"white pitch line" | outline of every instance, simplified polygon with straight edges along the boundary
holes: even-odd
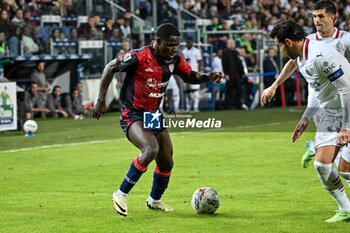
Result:
[[[24,148],[8,150],[0,151],[0,153],[10,153],[22,151],[26,151],[38,149],[44,149],[60,147],[67,146],[74,146],[88,144],[93,144],[106,142],[110,142],[116,140],[116,139],[112,140],[100,140],[84,142],[71,143],[65,144],[58,144],[48,145],[33,147]]]
[[[62,144],[56,144],[48,145],[33,147],[24,148],[0,151],[0,153],[11,153],[23,151],[27,151],[39,149],[45,149],[61,147],[68,146],[73,146],[90,144],[94,144],[108,142],[123,140],[126,140],[126,138],[119,138],[119,139],[99,140],[83,142],[72,143]],[[212,129],[202,130],[199,132],[208,131],[206,132],[214,131],[218,131],[226,129],[240,129],[257,127],[262,126],[267,126],[278,125],[284,123],[289,123],[289,121],[287,122],[278,122],[263,124],[250,125],[233,127],[229,127],[217,129]],[[187,131],[185,132],[177,132],[171,133],[171,135],[184,134],[197,133],[200,131]]]

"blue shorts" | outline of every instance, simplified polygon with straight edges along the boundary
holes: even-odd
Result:
[[[133,110],[126,107],[122,107],[121,111],[120,120],[120,124],[123,131],[129,139],[128,134],[128,130],[131,125],[135,122],[137,121],[141,121],[143,126],[144,118],[143,120],[144,111],[142,110]],[[155,135],[157,135],[166,129],[161,124],[161,127],[157,129],[144,129],[145,131],[149,131],[153,133]]]

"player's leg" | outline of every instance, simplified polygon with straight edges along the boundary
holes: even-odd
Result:
[[[319,178],[326,191],[330,194],[337,204],[339,209],[335,215],[331,218],[325,221],[329,223],[345,221],[350,218],[350,203],[345,192],[344,187],[337,171],[332,165],[333,162],[337,155],[339,151],[339,147],[333,146],[324,146],[316,148],[316,155],[314,163],[315,168],[318,173]]]
[[[155,159],[156,161],[156,167],[153,176],[153,183],[150,195],[146,202],[148,208],[158,210],[165,211],[169,212],[174,210],[174,209],[162,202],[161,198],[167,187],[170,179],[171,171],[173,167],[173,159],[172,157],[173,153],[173,149],[170,137],[168,130],[164,130],[159,134],[157,135],[157,139],[159,146],[159,151]]]
[[[307,168],[310,162],[315,155],[315,151],[314,144],[313,140],[307,140],[306,145],[306,150],[302,157],[301,162],[302,166],[305,168]]]
[[[193,93],[193,111],[195,112],[199,112],[199,101],[200,97],[199,94],[199,90],[194,90]]]
[[[339,174],[345,179],[346,183],[350,186],[350,147],[346,146],[343,146],[340,152],[341,158],[340,156],[339,167]]]
[[[113,195],[113,199],[115,208],[118,213],[125,216],[127,215],[127,196],[129,192],[137,182],[142,175],[147,169],[148,165],[155,157],[158,153],[159,149],[158,143],[155,136],[151,131],[147,131],[143,129],[141,121],[136,121],[129,127],[128,132],[128,137],[131,142],[137,147],[141,150],[141,154],[135,157],[135,159],[133,160],[127,173],[119,188]]]

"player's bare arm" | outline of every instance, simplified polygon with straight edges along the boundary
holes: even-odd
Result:
[[[309,123],[309,119],[305,117],[302,117],[296,126],[293,133],[292,138],[292,142],[295,142],[302,134],[306,129]]]
[[[118,70],[117,62],[117,58],[113,60],[107,64],[103,72],[101,77],[101,81],[98,99],[97,102],[92,111],[92,114],[93,118],[99,119],[102,115],[104,113],[107,111],[107,107],[105,101],[108,88],[113,78],[113,74]]]
[[[190,84],[198,84],[209,81],[213,81],[215,83],[219,83],[222,78],[223,78],[224,74],[221,72],[213,72],[208,75],[209,74],[201,74],[195,71],[191,71],[188,77],[182,79],[186,82]]]
[[[290,59],[285,65],[275,81],[272,85],[264,90],[261,97],[261,101],[265,104],[270,101],[273,98],[278,87],[288,78],[296,71],[298,67],[297,62],[295,59]]]

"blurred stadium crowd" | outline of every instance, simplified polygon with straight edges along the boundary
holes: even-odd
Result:
[[[80,54],[79,41],[102,40],[115,43],[115,46],[110,46],[107,52],[93,50],[94,58],[100,66],[93,72],[90,66],[84,73],[87,79],[92,74],[98,77],[107,62],[123,52],[149,44],[154,34],[155,29],[160,23],[169,22],[178,26],[182,34],[183,44],[182,51],[198,48],[201,56],[196,56],[196,61],[191,60],[192,55],[184,56],[190,62],[197,62],[198,71],[222,70],[227,75],[222,84],[215,86],[213,91],[216,109],[228,108],[245,109],[253,108],[259,105],[259,89],[272,83],[284,63],[272,41],[268,37],[268,33],[279,20],[291,17],[303,26],[307,33],[314,32],[311,10],[314,1],[308,0],[150,0],[59,0],[55,1],[45,0],[1,0],[0,31],[0,58],[10,58],[20,56],[29,56],[41,54],[55,55],[60,54]],[[198,106],[186,107],[186,97],[188,102],[203,95],[203,86],[199,89],[186,86],[175,77],[173,91],[166,95],[164,107],[170,112],[187,111],[198,111]],[[349,31],[350,27],[350,1],[337,0],[338,12],[336,26],[340,29]],[[286,105],[296,104],[295,81],[291,78],[285,85]],[[70,116],[80,120],[88,112],[80,109],[79,113],[50,114],[53,116]],[[301,88],[301,101],[306,102],[306,84],[301,80],[298,84]],[[57,88],[50,87],[42,91],[43,83],[37,83],[40,92],[53,95]],[[280,93],[268,107],[281,105]],[[242,66],[243,70],[231,70],[225,63]],[[70,93],[66,95],[74,102],[72,95],[77,85],[72,85]],[[28,95],[32,95],[35,88],[28,84]],[[119,90],[123,79],[119,78],[115,88]],[[42,108],[48,108],[47,103],[41,102]],[[107,59],[103,59],[101,53],[107,53]],[[36,105],[31,103],[24,110]],[[79,106],[83,104],[81,96]],[[77,79],[74,83],[82,83]],[[25,116],[31,118],[34,114]],[[111,103],[118,103],[117,99]],[[192,102],[196,106],[196,99]]]

